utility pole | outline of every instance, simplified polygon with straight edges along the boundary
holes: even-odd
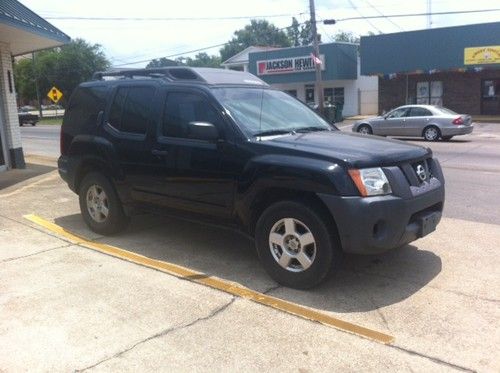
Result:
[[[314,0],[309,0],[310,6],[310,16],[311,28],[313,40],[313,46],[314,54],[319,60],[320,56],[319,51],[318,37],[316,23],[315,7]],[[323,113],[324,100],[324,96],[322,87],[321,68],[321,64],[315,63],[316,83],[315,85],[316,95],[319,101],[319,106],[318,108],[320,113]]]
[[[35,52],[32,52],[32,64],[34,80],[36,93],[39,110],[39,118],[41,119],[43,116],[41,100],[38,83],[38,75],[36,70],[35,61]]]

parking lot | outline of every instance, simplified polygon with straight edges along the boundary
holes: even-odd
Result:
[[[404,140],[431,147],[444,168],[447,195],[444,217],[436,232],[400,249],[376,256],[348,256],[340,274],[317,288],[303,292],[281,287],[268,277],[258,262],[252,240],[233,230],[176,218],[147,215],[135,216],[127,232],[111,237],[98,236],[87,229],[80,216],[77,198],[59,178],[54,170],[0,191],[0,370],[84,371],[219,370],[366,371],[389,369],[405,371],[499,371],[498,346],[500,342],[500,282],[498,277],[500,232],[500,124],[480,123],[472,134],[441,143],[427,143],[417,140]],[[57,126],[22,128],[26,152],[44,156],[43,162],[50,164],[50,156],[57,153]],[[393,337],[390,343],[359,337],[356,326]],[[75,234],[77,238],[63,235],[51,225],[37,223],[33,215]],[[211,286],[203,279],[216,279],[221,286]],[[340,320],[333,328],[321,320]],[[181,275],[183,268],[197,273]],[[283,307],[276,299],[287,301]]]

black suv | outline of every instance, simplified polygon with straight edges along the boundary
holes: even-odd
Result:
[[[428,148],[371,136],[341,132],[299,101],[283,92],[273,89],[251,74],[220,69],[174,67],[152,70],[129,70],[94,74],[94,80],[80,85],[73,94],[65,114],[61,132],[61,156],[58,163],[60,175],[79,196],[81,212],[85,221],[94,232],[112,234],[124,228],[130,215],[136,210],[167,211],[179,215],[205,217],[224,223],[236,225],[254,237],[259,258],[267,271],[278,282],[290,287],[305,288],[316,285],[337,268],[344,252],[371,254],[402,246],[433,231],[441,218],[444,200],[444,178],[439,164]]]

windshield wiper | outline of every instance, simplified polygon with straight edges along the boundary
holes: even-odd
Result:
[[[330,129],[325,127],[314,126],[310,126],[308,127],[303,127],[295,129],[294,132],[301,133],[307,132],[326,131],[330,131]]]
[[[294,134],[295,132],[294,130],[274,129],[272,130],[268,130],[259,132],[254,134],[254,137],[271,136],[275,135],[288,134]]]

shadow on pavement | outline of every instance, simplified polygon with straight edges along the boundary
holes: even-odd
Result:
[[[473,141],[471,139],[455,138],[455,137],[447,141],[441,141],[434,142],[430,141],[426,141],[422,138],[418,138],[398,137],[393,137],[393,139],[403,141],[420,142],[424,142],[430,145],[430,144],[437,143],[468,143]]]
[[[56,169],[55,167],[44,165],[37,164],[27,163],[25,169],[13,169],[6,172],[0,173],[0,190],[6,188],[34,177],[42,175]]]
[[[80,215],[76,214],[57,218],[55,223],[77,234],[136,253],[155,259],[166,261],[228,280],[237,282],[249,288],[263,292],[277,285],[265,272],[259,263],[252,240],[235,230],[169,217],[150,215],[135,216],[126,232],[114,236],[100,237],[88,230]],[[342,270],[328,281],[316,288],[304,291],[280,287],[272,291],[272,295],[310,307],[340,313],[370,311],[385,306],[397,303],[415,294],[440,273],[442,266],[441,258],[429,251],[419,250],[416,246],[408,245],[402,248],[378,256],[363,256],[347,255]]]

